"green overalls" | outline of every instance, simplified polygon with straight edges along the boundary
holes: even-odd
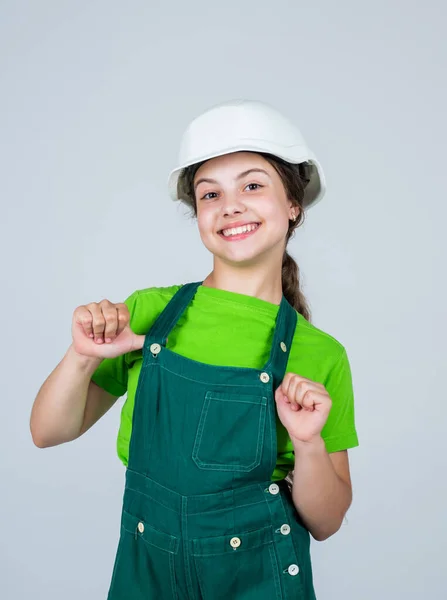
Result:
[[[120,537],[108,596],[108,600],[176,599],[181,600],[263,600],[288,599],[315,600],[309,548],[310,537],[293,504],[289,488],[285,480],[273,484],[271,477],[277,461],[276,410],[274,393],[284,376],[298,315],[283,296],[278,312],[270,357],[263,369],[214,366],[188,359],[166,348],[167,337],[193,298],[200,282],[183,285],[159,316],[146,336],[143,351],[143,363],[137,387],[123,501]]]

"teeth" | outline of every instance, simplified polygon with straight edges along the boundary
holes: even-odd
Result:
[[[244,226],[222,230],[222,234],[226,237],[227,237],[240,234],[249,232],[255,230],[258,226],[258,224],[250,224]]]

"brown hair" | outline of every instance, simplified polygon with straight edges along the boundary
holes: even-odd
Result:
[[[296,221],[289,221],[289,227],[286,237],[286,247],[296,228],[304,222],[305,214],[303,208],[304,189],[309,181],[309,163],[291,164],[271,154],[259,152],[276,170],[281,178],[289,200],[300,209]],[[298,265],[285,249],[282,266],[282,285],[283,293],[288,301],[306,320],[311,321],[311,316],[309,306],[303,293],[300,288],[300,274]],[[186,168],[181,177],[188,198],[186,202],[191,208],[195,217],[197,216],[197,207],[194,189],[194,177],[198,170],[206,161],[202,161]]]

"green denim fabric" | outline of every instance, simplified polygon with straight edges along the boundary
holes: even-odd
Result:
[[[146,336],[143,352],[143,363],[136,393],[122,510],[120,538],[107,600],[141,600],[149,598],[186,600],[279,599],[315,600],[309,547],[310,537],[295,508],[286,481],[272,483],[271,476],[276,464],[277,454],[275,391],[283,379],[297,318],[296,313],[283,296],[278,313],[270,356],[263,369],[212,366],[183,357],[166,348],[166,339],[193,297],[200,283],[192,283],[182,287],[162,312]]]

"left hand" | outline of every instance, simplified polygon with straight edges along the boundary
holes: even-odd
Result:
[[[319,437],[328,417],[332,404],[331,398],[323,385],[293,373],[287,373],[275,393],[275,398],[279,419],[287,430],[292,441],[303,442],[310,442]]]

